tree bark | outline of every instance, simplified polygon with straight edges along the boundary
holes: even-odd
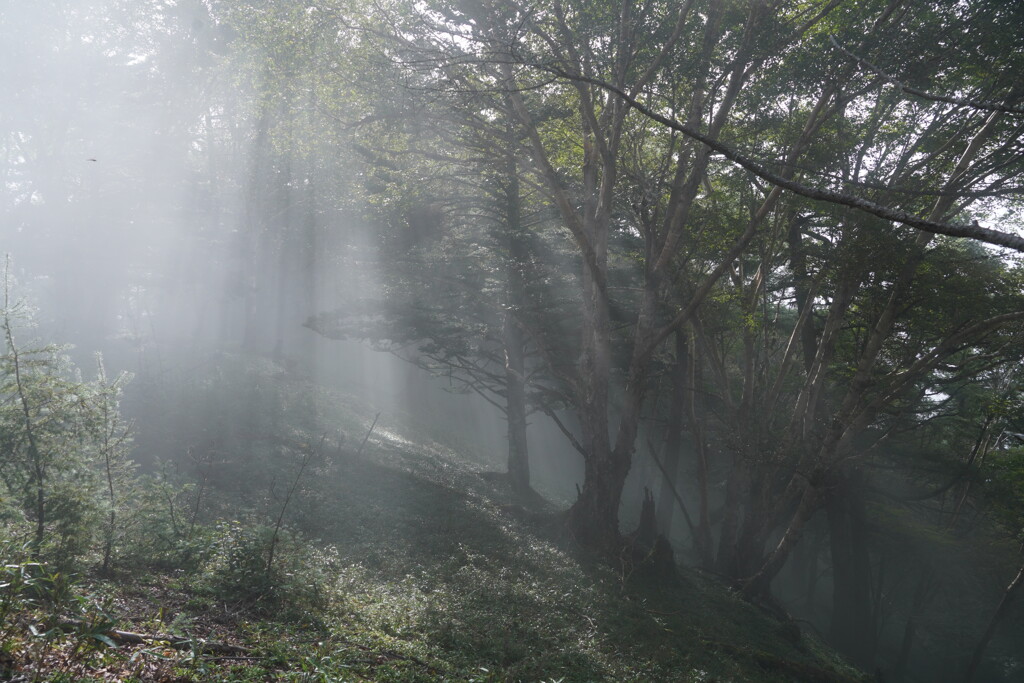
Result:
[[[964,679],[965,683],[971,683],[976,677],[985,652],[993,637],[999,624],[1005,616],[1014,595],[1024,581],[1024,565],[1022,565],[1016,576],[1007,587],[980,640],[975,648]]]
[[[831,644],[845,654],[855,663],[866,669],[873,663],[876,644],[871,579],[870,557],[868,552],[864,503],[858,474],[854,473],[845,477],[835,489],[825,508],[829,525],[833,575],[833,609],[830,631]]]
[[[663,479],[657,503],[657,526],[661,533],[670,538],[675,508],[674,498],[672,489],[677,479],[681,459],[682,431],[686,407],[688,386],[686,386],[687,376],[686,368],[689,364],[689,351],[687,337],[683,331],[676,331],[676,351],[675,360],[670,373],[670,380],[672,384],[671,399],[667,420],[667,433],[665,442]]]
[[[687,354],[686,383],[687,398],[686,403],[688,420],[693,440],[697,467],[698,503],[698,517],[695,529],[694,546],[703,567],[710,570],[714,564],[714,544],[711,530],[708,449],[702,416],[698,416],[698,390],[700,367],[698,360],[699,356],[695,349],[693,353]],[[678,347],[684,344],[688,344],[688,340],[677,333],[677,351],[682,351]]]
[[[606,289],[611,194],[616,178],[614,154],[599,152],[594,138],[602,131],[590,130],[584,133],[583,183],[585,189],[582,228],[583,239],[590,247],[592,261],[584,259],[582,278],[583,300],[582,350],[579,369],[581,424],[586,452],[584,480],[580,496],[570,511],[570,522],[578,539],[585,544],[610,551],[619,545],[618,509],[626,476],[629,470],[631,453],[624,454],[612,448],[609,430],[609,389],[611,365],[610,315]]]
[[[934,588],[934,572],[929,568],[924,568],[921,573],[911,606],[911,610],[906,622],[900,650],[897,661],[893,669],[894,678],[901,680],[909,662],[916,633],[917,623],[929,601],[935,593]]]
[[[522,233],[520,189],[517,162],[513,150],[513,130],[511,125],[506,129],[509,137],[504,173],[505,232],[507,252],[506,259],[506,307],[503,323],[503,339],[505,360],[506,414],[508,432],[508,473],[512,490],[517,494],[530,493],[530,469],[527,434],[526,380],[524,335],[518,321],[526,302],[523,268],[528,257]]]

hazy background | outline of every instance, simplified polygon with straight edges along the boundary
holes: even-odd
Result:
[[[259,115],[253,87],[271,72],[257,61],[279,66],[275,56],[236,52],[236,31],[214,21],[206,3],[190,0],[4,2],[0,16],[0,128],[3,132],[0,249],[11,257],[15,296],[28,298],[38,309],[39,338],[71,344],[70,355],[86,375],[92,372],[94,351],[103,352],[109,372],[129,371],[136,375],[124,402],[125,413],[137,417],[138,445],[134,457],[143,464],[178,456],[190,445],[187,433],[168,441],[165,427],[151,418],[174,411],[169,402],[192,398],[166,389],[186,376],[215,376],[216,352],[251,354],[279,363],[281,371],[307,377],[357,397],[383,418],[430,426],[431,437],[447,439],[490,468],[501,469],[507,450],[503,418],[488,403],[391,355],[360,343],[326,340],[302,326],[310,316],[378,292],[379,237],[361,218],[358,200],[341,206],[334,199],[350,178],[352,162],[344,153],[302,138],[295,127],[323,125],[331,113],[312,105],[282,104],[274,116]],[[532,417],[530,433],[534,476],[542,491],[565,499],[573,495],[581,467],[580,459],[545,416]],[[297,97],[314,86],[301,83],[282,97]]]

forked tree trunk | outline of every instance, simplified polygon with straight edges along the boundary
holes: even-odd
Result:
[[[762,596],[768,594],[771,582],[784,565],[794,547],[800,542],[806,524],[821,507],[825,499],[825,492],[819,487],[810,483],[805,486],[789,525],[781,540],[768,556],[759,570],[744,582],[743,593],[749,596]]]

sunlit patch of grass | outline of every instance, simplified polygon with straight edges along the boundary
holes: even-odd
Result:
[[[397,434],[391,430],[377,428],[374,433],[377,437],[388,441],[391,445],[399,447],[415,447],[414,442]]]

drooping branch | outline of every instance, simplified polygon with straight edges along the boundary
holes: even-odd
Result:
[[[971,239],[1024,252],[1024,237],[1010,233],[983,227],[976,223],[970,224],[948,223],[925,219],[902,210],[882,205],[853,195],[826,189],[810,187],[773,172],[727,145],[654,110],[631,97],[621,89],[601,80],[573,73],[548,65],[534,65],[539,68],[551,71],[567,79],[586,81],[613,92],[639,113],[699,142],[767,182],[807,198],[853,208],[883,219],[903,224],[928,233]]]

